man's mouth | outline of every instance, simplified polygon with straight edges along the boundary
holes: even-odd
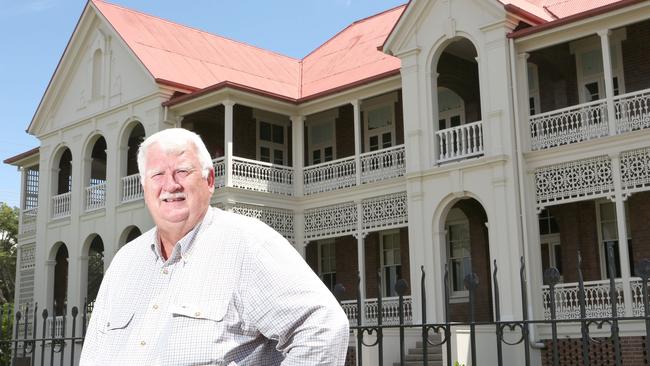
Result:
[[[171,202],[175,202],[184,201],[185,199],[185,195],[183,194],[171,194],[161,197],[161,199],[162,201],[167,203]]]

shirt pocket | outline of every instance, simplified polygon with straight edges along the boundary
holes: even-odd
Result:
[[[134,312],[130,311],[111,311],[108,315],[105,323],[99,327],[104,333],[109,334],[114,334],[128,329],[134,316]]]
[[[222,364],[225,355],[232,345],[228,340],[232,339],[226,333],[229,327],[226,317],[229,303],[225,301],[212,301],[210,302],[191,302],[169,305],[168,310],[170,315],[167,342],[162,360],[162,365],[207,364]]]

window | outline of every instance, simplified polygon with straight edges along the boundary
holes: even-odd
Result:
[[[443,87],[438,87],[439,130],[460,126],[460,125],[465,123],[464,101],[460,96],[451,90]]]
[[[548,209],[543,209],[539,215],[539,225],[540,235],[555,234],[559,233],[559,228],[556,220],[550,213]]]
[[[541,112],[540,102],[539,83],[538,66],[532,63],[527,63],[528,88],[529,102],[529,115],[534,115]]]
[[[365,145],[366,151],[374,151],[391,147],[395,145],[395,125],[394,105],[397,100],[397,93],[390,93],[385,95],[364,101],[362,105],[363,109],[363,115],[365,130]]]
[[[383,296],[389,297],[394,296],[398,296],[395,290],[396,281],[401,278],[401,264],[400,241],[400,235],[399,231],[391,231],[380,233],[381,262],[384,292]]]
[[[615,203],[608,201],[603,201],[596,204],[597,211],[598,231],[598,235],[600,244],[601,272],[602,279],[609,278],[608,270],[609,260],[607,253],[607,247],[610,243],[613,247],[615,265],[615,275],[617,278],[621,276],[620,259],[618,247],[618,232],[616,208]],[[631,273],[634,273],[630,230],[628,222],[627,228],[629,259]]]
[[[338,110],[333,110],[333,112],[327,111],[316,116],[314,122],[310,119],[308,126],[309,164],[312,165],[330,161],[335,159],[335,119],[338,114]]]
[[[448,222],[446,230],[447,239],[448,263],[450,273],[451,289],[450,288],[452,297],[463,297],[469,295],[464,284],[464,280],[466,275],[471,273],[471,244],[469,232],[469,222],[466,220],[460,220],[458,221]]]
[[[336,284],[336,265],[335,242],[333,238],[328,240],[323,240],[318,242],[319,250],[319,276],[327,287],[332,291],[333,291]]]
[[[286,140],[286,125],[278,124],[262,121],[258,122],[258,160],[278,165],[287,165]]]
[[[25,173],[25,189],[23,207],[25,210],[38,207],[38,200],[39,178],[39,166],[37,165],[26,168]]]
[[[570,43],[571,53],[574,53],[576,57],[576,64],[580,102],[584,103],[605,98],[605,92],[603,59],[600,38],[595,36]],[[625,29],[621,29],[612,32],[610,36],[610,50],[614,95],[618,95],[624,93],[622,53],[621,43],[626,37]]]
[[[541,246],[542,271],[552,267],[557,268],[561,275],[563,272],[562,263],[562,256],[560,236],[560,231],[556,219],[553,217],[548,209],[543,209],[538,217],[539,221],[540,242]],[[560,277],[560,282],[562,282],[562,276]]]

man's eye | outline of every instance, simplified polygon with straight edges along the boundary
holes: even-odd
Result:
[[[190,174],[190,170],[186,169],[180,169],[176,171],[176,174],[179,176],[184,177]]]

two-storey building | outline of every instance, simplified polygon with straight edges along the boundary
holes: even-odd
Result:
[[[412,2],[353,23],[302,59],[294,59],[97,0],[89,1],[28,129],[42,144],[35,149],[4,161],[19,167],[23,176],[17,274],[16,305],[39,303],[62,316],[66,307],[93,301],[104,270],[120,247],[153,225],[144,205],[135,156],[142,139],[163,128],[182,127],[199,133],[213,156],[218,185],[212,201],[216,207],[260,218],[286,237],[331,289],[338,282],[346,287],[343,306],[353,323],[360,317],[367,325],[377,320],[377,295],[383,296],[387,322],[397,322],[394,283],[401,277],[409,282],[407,322],[422,321],[422,284],[427,289],[427,321],[468,320],[468,294],[462,279],[474,271],[482,281],[476,293],[477,320],[494,321],[494,306],[498,300],[502,319],[521,319],[519,273],[522,256],[527,264],[529,313],[538,318],[549,317],[549,295],[541,272],[552,265],[561,271],[559,316],[573,317],[578,309],[576,275],[578,249],[582,255],[589,316],[607,315],[609,299],[605,247],[613,242],[616,250],[616,279],[621,315],[642,314],[641,287],[633,265],[650,253],[650,91],[650,2],[644,1],[457,0]],[[623,324],[622,335],[633,349],[643,349],[639,324]],[[480,357],[493,358],[493,328],[479,336]],[[499,269],[499,298],[495,299],[490,277],[496,263]],[[449,268],[450,304],[445,315],[444,268]],[[533,327],[533,344],[550,337],[548,328]],[[458,341],[451,357],[467,363],[467,352]],[[354,306],[357,291],[365,303],[359,315]],[[562,327],[564,336],[580,335],[577,327]],[[533,349],[534,361],[541,363],[545,352]],[[518,350],[506,355],[516,365],[520,357]],[[395,359],[394,348],[386,347],[387,357]],[[562,345],[563,352],[572,353],[571,342]],[[421,267],[428,274],[421,283]]]

